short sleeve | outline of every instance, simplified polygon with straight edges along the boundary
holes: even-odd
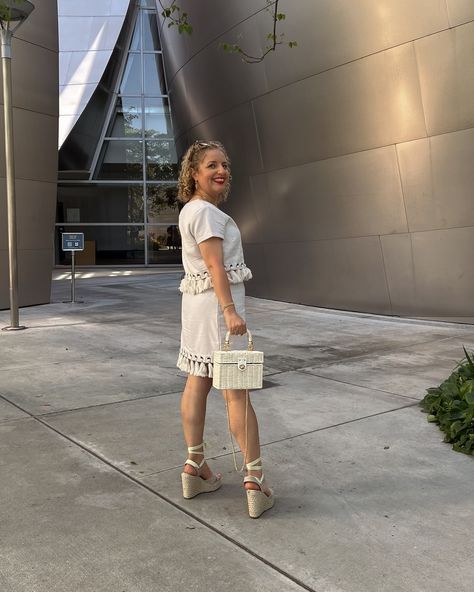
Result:
[[[199,209],[194,215],[190,223],[190,232],[198,244],[212,237],[216,237],[224,239],[224,233],[227,217],[223,212],[213,207],[206,206]]]

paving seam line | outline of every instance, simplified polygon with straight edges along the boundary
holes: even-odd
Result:
[[[373,414],[349,420],[328,426],[326,426],[291,436],[261,444],[261,448],[290,440],[292,440],[319,432],[328,430],[368,419],[374,418],[380,416],[417,406],[420,404],[418,402],[391,409],[390,409]],[[226,455],[218,455],[222,457]]]
[[[255,559],[281,575],[308,592],[317,592],[315,589],[310,587],[305,583],[255,552],[245,545],[237,540],[221,531],[201,518],[172,500],[123,470],[115,465],[104,457],[90,449],[73,438],[63,433],[42,419],[33,415],[18,405],[9,401],[1,394],[0,397],[28,415],[35,421],[72,443],[111,468],[127,479],[166,503],[182,513],[196,521],[209,530],[223,538]]]
[[[373,414],[349,420],[328,426],[325,426],[283,438],[259,444],[262,449],[263,448],[274,444],[292,440],[319,432],[328,430],[367,419],[369,419],[397,411],[410,408],[418,405],[419,402],[387,410]],[[177,466],[170,467],[154,472],[143,474],[142,478],[148,477],[175,470],[180,468],[181,464]],[[214,460],[231,456],[233,452],[227,452],[225,453],[220,453],[208,456],[208,460]],[[236,449],[236,453],[241,452],[240,449]]]
[[[381,389],[374,388],[366,385],[357,384],[326,376],[315,373],[305,369],[295,371],[298,373],[315,377],[328,380],[342,384],[352,386],[386,394],[393,396],[400,397],[404,399],[410,399],[416,401],[420,401],[423,399],[418,399],[413,396],[404,395]]]
[[[173,395],[182,395],[182,390],[174,391],[150,395],[146,395],[139,397],[114,401],[81,407],[46,412],[36,414],[32,413],[32,416],[37,417],[49,417],[61,415],[68,413],[71,413],[106,407],[113,405],[121,404],[150,399]]]
[[[425,345],[432,343],[455,339],[458,336],[451,336],[449,337],[443,337],[439,339],[430,339],[430,340],[393,347],[388,346],[384,348],[380,348],[377,352],[369,352],[346,356],[339,359],[330,360],[315,364],[315,366],[324,365],[324,367],[342,363],[349,361],[366,358],[379,356],[380,354],[395,353],[399,350],[404,350],[413,347]],[[307,365],[301,367],[301,369],[310,367]]]

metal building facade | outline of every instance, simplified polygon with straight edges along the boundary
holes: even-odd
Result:
[[[23,306],[50,302],[54,223],[56,208],[58,114],[58,33],[56,0],[42,0],[34,3],[36,7],[27,20],[14,35],[12,46],[12,88],[16,192],[18,255],[19,306]],[[0,123],[0,308],[9,308],[8,249],[5,173],[3,98],[0,90],[0,102],[3,106]]]
[[[287,41],[296,39],[298,49],[280,48],[260,64],[248,65],[219,49],[219,42],[239,42],[247,51],[259,52],[271,27],[265,0],[228,1],[224,11],[219,0],[186,0],[181,3],[195,28],[192,37],[178,35],[174,28],[163,27],[162,34],[171,104],[175,112],[178,144],[182,148],[195,139],[221,138],[233,158],[234,190],[226,208],[243,230],[247,258],[255,274],[248,292],[261,297],[320,306],[397,315],[474,316],[474,268],[471,262],[474,246],[474,2],[467,0],[357,0],[281,0],[279,9],[286,14],[284,28]]]

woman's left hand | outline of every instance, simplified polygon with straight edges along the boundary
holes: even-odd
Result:
[[[247,332],[246,321],[240,317],[234,309],[226,309],[224,312],[224,318],[227,328],[231,335],[243,335]]]

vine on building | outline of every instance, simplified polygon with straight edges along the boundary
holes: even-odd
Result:
[[[260,54],[255,55],[242,47],[241,43],[234,43],[224,42],[220,44],[223,50],[229,53],[238,54],[244,62],[252,64],[262,62],[270,52],[274,52],[279,45],[285,45],[291,48],[297,47],[297,42],[293,40],[288,42],[285,39],[285,34],[280,31],[281,23],[286,19],[286,15],[278,10],[279,6],[279,0],[266,0],[267,7],[264,10],[268,12],[271,18],[271,31],[266,35],[264,47]],[[158,0],[162,10],[161,14],[168,27],[176,27],[179,33],[191,35],[193,31],[193,27],[189,21],[188,13],[183,11],[180,6],[178,0],[173,0],[169,3],[166,3],[162,0]]]

